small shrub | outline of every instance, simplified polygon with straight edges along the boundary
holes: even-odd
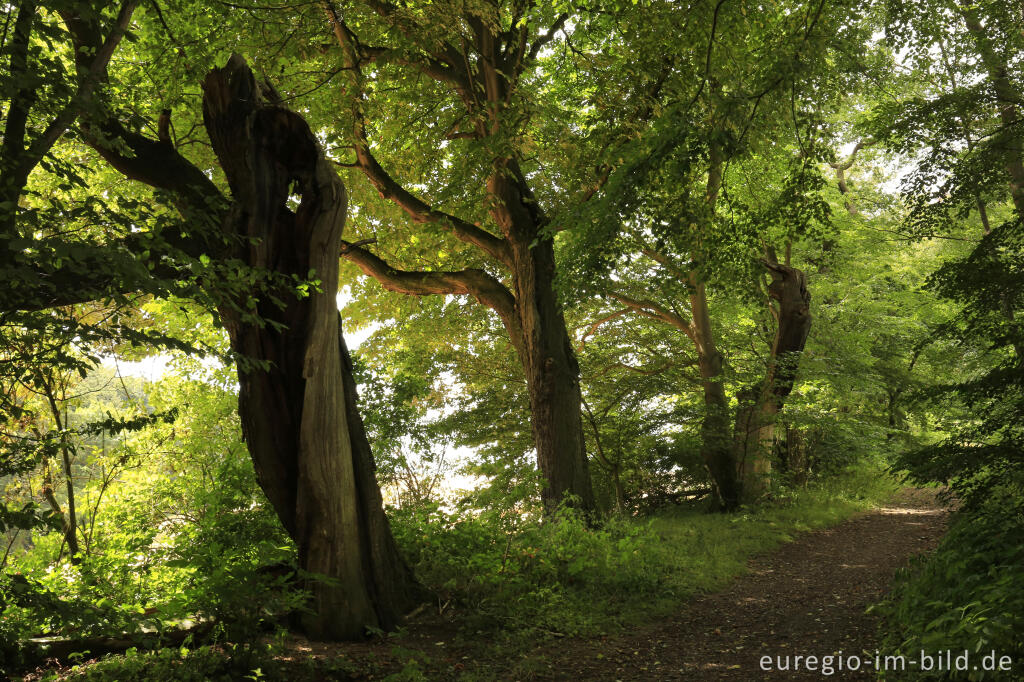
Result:
[[[191,650],[186,648],[166,648],[144,653],[131,650],[122,655],[109,656],[99,661],[73,667],[68,674],[58,679],[78,682],[121,680],[140,682],[231,682],[248,679],[260,679],[275,665],[266,647],[232,646],[224,648],[207,646]]]

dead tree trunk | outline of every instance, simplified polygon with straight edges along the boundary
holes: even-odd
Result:
[[[240,419],[259,482],[285,528],[297,544],[301,568],[329,579],[308,581],[313,600],[304,626],[316,638],[335,639],[362,637],[368,627],[391,629],[419,595],[413,576],[400,558],[384,514],[372,459],[357,410],[355,392],[336,307],[339,250],[346,205],[345,189],[303,118],[285,108],[270,85],[257,82],[243,59],[234,54],[224,68],[212,71],[204,82],[203,113],[208,135],[232,191],[229,201],[206,173],[177,152],[162,119],[156,140],[129,129],[101,101],[82,119],[82,137],[124,176],[170,193],[189,230],[164,232],[170,250],[201,261],[204,255],[221,266],[205,282],[226,327],[238,362]],[[94,86],[105,80],[106,63],[118,40],[103,38],[94,12],[80,14],[73,2],[62,16],[72,36],[79,75]],[[119,17],[118,39],[126,29],[135,1],[127,0]],[[318,285],[308,291],[298,287],[312,278]],[[295,211],[288,206],[293,197],[299,198]],[[149,260],[158,269],[162,258]]]
[[[772,280],[768,288],[769,296],[776,306],[772,309],[777,322],[775,335],[764,380],[751,396],[754,400],[741,401],[736,420],[734,456],[745,500],[756,499],[767,488],[771,471],[771,456],[776,417],[795,384],[799,362],[811,327],[810,298],[805,275],[801,270],[769,260],[764,263],[771,273]]]
[[[239,362],[239,410],[243,431],[261,485],[298,548],[300,568],[331,580],[308,580],[313,602],[303,625],[310,635],[328,640],[362,637],[367,627],[392,628],[416,596],[415,581],[398,554],[383,509],[372,458],[356,405],[355,389],[336,305],[339,249],[346,208],[345,189],[302,117],[283,107],[271,86],[257,83],[242,58],[234,55],[225,68],[213,70],[204,83],[204,122],[231,189],[233,202],[226,218],[226,232],[237,239],[236,256],[255,273],[271,273],[261,292],[236,291],[218,305]],[[312,276],[319,282],[306,296],[294,290],[296,283]],[[294,213],[286,207],[290,194],[301,200]]]

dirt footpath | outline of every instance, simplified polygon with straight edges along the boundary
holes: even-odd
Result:
[[[538,679],[611,680],[792,680],[869,679],[873,677],[878,621],[864,611],[885,593],[897,569],[906,565],[910,557],[934,548],[945,530],[947,513],[935,499],[935,490],[905,489],[886,507],[866,512],[830,529],[807,532],[769,554],[750,562],[750,572],[734,581],[726,590],[692,600],[677,617],[625,635],[594,642],[568,642],[551,656],[551,673]],[[822,657],[842,652],[843,670],[833,657],[831,675],[824,675]],[[851,655],[862,660],[860,672],[852,673],[845,668]],[[811,672],[806,657],[800,660],[801,671],[794,671],[795,656],[817,656]],[[761,669],[762,656],[772,657],[770,673]],[[778,671],[779,664],[788,665],[790,670]]]

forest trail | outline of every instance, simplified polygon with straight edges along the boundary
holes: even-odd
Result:
[[[874,675],[865,659],[863,670],[855,674],[843,669],[827,677],[820,671],[820,656],[843,652],[844,659],[851,654],[873,661],[877,645],[878,620],[864,611],[887,591],[897,569],[906,565],[911,556],[934,549],[945,530],[947,514],[932,490],[905,488],[886,506],[860,514],[835,527],[807,532],[769,554],[751,560],[749,572],[722,591],[693,599],[673,618],[630,633],[595,641],[563,641],[546,653],[550,672],[535,679],[622,680],[715,680],[868,679]],[[818,671],[764,672],[759,665],[762,655],[773,658],[818,655]]]

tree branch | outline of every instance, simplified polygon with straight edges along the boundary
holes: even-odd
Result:
[[[89,63],[80,80],[77,92],[47,126],[43,132],[30,146],[26,154],[22,156],[21,166],[26,177],[58,140],[92,98],[98,85],[105,79],[109,63],[126,32],[134,11],[138,4],[138,0],[128,0],[122,4],[112,29]]]
[[[396,269],[368,250],[356,244],[343,241],[340,255],[354,264],[367,275],[378,281],[384,288],[394,292],[418,296],[431,295],[471,295],[479,302],[493,309],[506,324],[514,320],[515,300],[510,291],[494,277],[480,269],[472,268],[460,271],[409,271]]]
[[[590,325],[586,332],[581,336],[577,350],[578,352],[582,352],[585,347],[586,340],[595,333],[600,326],[632,311],[632,308],[628,307],[611,313],[602,317]]]
[[[694,332],[690,321],[678,314],[668,310],[654,301],[643,299],[638,299],[616,292],[607,292],[610,297],[629,307],[633,312],[646,317],[664,322],[678,329],[695,341]]]
[[[18,167],[25,147],[26,128],[31,107],[36,98],[35,89],[23,84],[11,97],[6,118],[0,158],[4,192],[20,191],[25,182],[18,177],[8,175],[11,169]],[[10,49],[9,72],[12,82],[29,77],[28,52],[37,5],[33,0],[25,0],[20,5],[14,26],[13,40]]]
[[[166,231],[161,235],[172,247],[181,249],[194,258],[204,253],[212,255],[227,248],[227,244],[214,238],[220,235],[229,202],[206,174],[180,154],[169,140],[155,140],[128,129],[112,111],[102,110],[82,123],[82,133],[87,143],[114,168],[130,179],[170,192],[178,209],[188,224],[188,232]],[[71,11],[62,13],[62,17],[72,37],[79,71],[96,77],[100,81],[105,79],[107,63],[124,34],[137,0],[125,0],[118,17],[116,27],[106,39],[94,17],[87,17]],[[97,55],[103,57],[97,62],[91,61],[87,55]]]
[[[444,41],[439,51],[421,55],[415,59],[408,59],[402,62],[419,70],[430,78],[453,85],[461,98],[468,105],[474,101],[471,75],[465,67],[466,59],[462,53],[448,42]],[[395,16],[398,7],[390,3],[377,0],[367,0],[366,4],[393,27],[415,43],[420,42],[414,31],[410,30],[408,20],[398,21]],[[320,0],[334,31],[341,21],[330,0]],[[363,48],[356,39],[354,44],[359,46],[358,53],[363,54],[368,50],[379,54],[392,51],[385,48]],[[351,38],[357,38],[346,26],[345,30]]]
[[[329,3],[325,1],[322,6],[331,24],[335,36],[345,53],[346,67],[351,70],[356,90],[352,98],[353,128],[357,166],[378,191],[381,197],[390,200],[404,210],[414,222],[435,224],[447,230],[459,240],[477,247],[502,264],[511,266],[511,254],[508,242],[460,218],[434,208],[407,190],[384,169],[370,150],[364,117],[360,105],[363,92],[363,78],[359,63],[358,47],[354,37]]]
[[[541,49],[552,40],[557,33],[564,27],[569,17],[568,13],[562,13],[556,19],[549,30],[545,33],[537,38],[531,46],[524,63],[528,63],[536,59]]]
[[[460,97],[465,102],[472,102],[471,84],[463,69],[456,65],[451,65],[433,56],[422,54],[410,57],[401,55],[397,50],[385,47],[361,45],[356,38],[355,42],[358,46],[359,66],[372,63],[388,62],[410,67],[430,78],[453,86]]]
[[[869,141],[859,140],[851,151],[846,160],[847,161],[836,163],[830,163],[830,166],[837,171],[846,171],[852,166],[859,151],[864,148],[873,144],[873,141]]]
[[[672,261],[669,257],[662,253],[648,247],[642,247],[641,253],[664,267],[668,270],[682,282],[688,282],[689,276],[689,272],[682,269]]]

